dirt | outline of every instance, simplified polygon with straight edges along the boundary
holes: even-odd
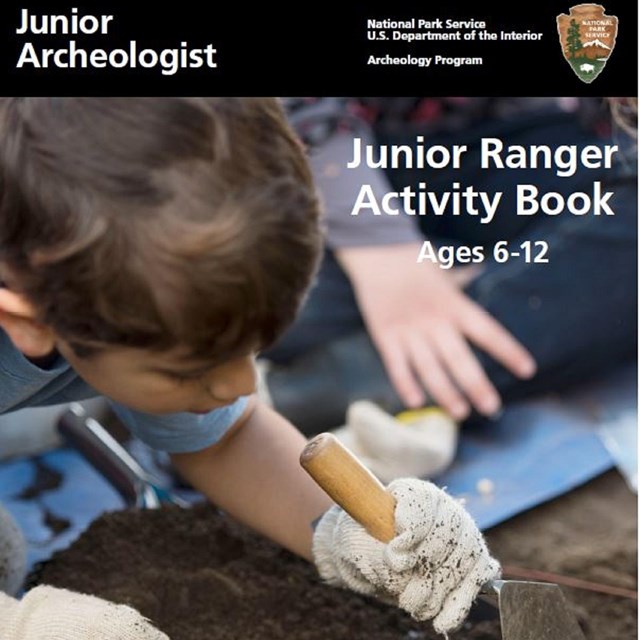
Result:
[[[394,608],[319,583],[311,566],[240,526],[205,504],[186,511],[172,508],[155,511],[126,511],[105,515],[91,525],[71,548],[58,554],[39,572],[38,581],[97,595],[138,608],[174,640],[283,640],[348,640],[434,640],[438,637],[428,624],[418,624]],[[633,590],[637,589],[637,500],[614,471],[570,494],[509,521],[488,533],[489,546],[504,564],[549,571]],[[563,589],[589,640],[630,640],[637,637],[636,600],[575,589]],[[487,611],[476,612],[473,619],[449,640],[500,640],[499,622],[490,608],[489,619],[478,621]]]
[[[631,492],[617,472],[609,472],[578,490],[526,513],[489,532],[487,537],[490,547],[504,565],[513,565],[552,572],[593,582],[637,591],[638,567],[637,563],[638,519],[637,496]],[[582,589],[562,588],[583,627],[588,640],[631,640],[638,638],[637,600],[602,594]]]

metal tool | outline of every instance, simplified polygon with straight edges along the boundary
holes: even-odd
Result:
[[[189,503],[170,491],[158,485],[156,479],[143,469],[140,465],[111,435],[98,421],[88,415],[80,403],[72,403],[58,421],[58,430],[66,442],[81,453],[87,460],[120,494],[128,505],[143,508],[159,508],[162,503],[170,503],[189,508]]]
[[[391,540],[395,535],[394,517],[395,501],[376,477],[358,461],[332,434],[324,433],[312,439],[303,450],[300,460],[302,466],[326,492],[339,505],[374,537],[384,542]],[[503,640],[585,640],[585,637],[570,610],[560,589],[557,584],[504,580],[493,580],[482,589],[497,596]]]

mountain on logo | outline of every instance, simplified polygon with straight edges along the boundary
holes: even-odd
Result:
[[[612,49],[598,40],[594,40],[582,44],[582,47],[575,52],[575,57],[592,60],[599,58],[605,58],[609,56]]]
[[[612,48],[603,43],[597,39],[590,42],[586,42],[582,45],[584,48],[594,46],[596,46],[609,50]]]

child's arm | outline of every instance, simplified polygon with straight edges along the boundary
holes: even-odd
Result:
[[[314,560],[320,574],[329,583],[391,600],[420,620],[432,619],[437,632],[449,632],[463,622],[482,585],[499,574],[500,566],[490,555],[480,531],[459,502],[431,483],[416,479],[395,480],[388,488],[395,500],[395,536],[387,545],[374,539],[344,512],[335,506],[327,511],[330,501],[299,465],[299,457],[306,441],[288,422],[264,405],[257,403],[252,405],[231,432],[219,443],[198,453],[173,454],[173,460],[185,478],[231,515],[305,558]],[[314,533],[311,524],[322,515]]]
[[[265,405],[253,399],[244,415],[221,442],[199,452],[172,455],[173,462],[182,475],[214,503],[237,519],[306,559],[311,560],[312,524],[332,505],[331,501],[299,465],[299,456],[307,440],[287,421]]]

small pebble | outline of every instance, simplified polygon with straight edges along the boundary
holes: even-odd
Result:
[[[477,481],[476,487],[477,491],[480,495],[487,496],[492,495],[495,490],[495,486],[492,480],[487,478],[483,478]]]

